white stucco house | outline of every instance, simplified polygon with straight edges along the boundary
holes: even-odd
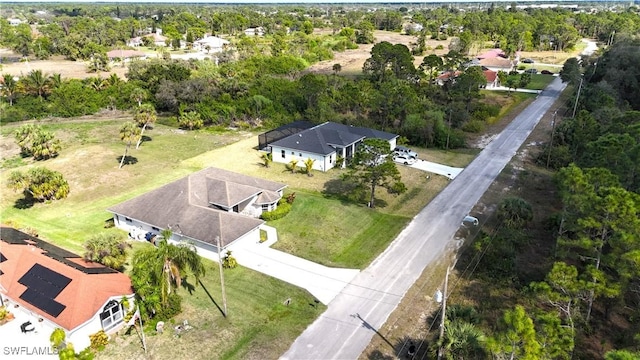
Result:
[[[259,218],[263,211],[274,211],[283,195],[285,184],[244,175],[221,169],[210,167],[192,174],[132,199],[111,207],[107,210],[113,214],[115,226],[128,232],[130,237],[143,241],[151,241],[151,237],[166,229],[174,232],[170,242],[189,241],[195,245],[199,255],[211,259],[217,260],[217,246],[218,238],[223,249],[232,244],[246,241],[257,243],[260,239],[259,227],[265,222]]]
[[[75,350],[79,352],[90,345],[90,335],[103,330],[109,335],[125,326],[124,317],[134,306],[134,295],[129,277],[124,274],[100,264],[87,262],[81,257],[38,238],[9,227],[1,227],[0,232],[0,294],[3,303],[9,311],[15,314],[15,320],[2,326],[3,330],[12,332],[9,336],[17,341],[26,340],[30,346],[37,347],[50,346],[48,338],[57,327],[63,329],[66,334],[65,342],[73,344]],[[128,309],[123,306],[123,298],[128,298]],[[39,335],[32,338],[30,333],[36,333]]]
[[[327,171],[334,167],[345,167],[345,161],[339,164],[335,161],[340,159],[347,160],[353,156],[359,143],[368,138],[377,138],[387,140],[392,151],[396,146],[398,135],[368,128],[353,126],[330,122],[326,122],[273,142],[269,144],[273,161],[287,164],[294,160],[298,160],[298,166],[304,166],[304,161],[310,158],[314,160],[313,169],[323,171]]]
[[[231,43],[229,41],[215,36],[207,36],[204,38],[193,42],[193,48],[202,52],[209,53],[214,53],[222,51]]]

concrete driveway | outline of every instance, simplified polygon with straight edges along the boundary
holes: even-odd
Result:
[[[432,173],[444,176],[452,180],[461,172],[465,169],[453,167],[427,161],[422,159],[418,159],[416,163],[407,166],[421,170]]]
[[[328,267],[284,252],[272,249],[268,247],[277,240],[277,234],[274,228],[262,225],[262,228],[267,231],[269,241],[262,243],[244,243],[230,246],[234,256],[239,264],[243,266],[305,289],[311,293],[316,299],[326,305],[330,303],[343,289],[349,283],[359,274],[360,270]]]

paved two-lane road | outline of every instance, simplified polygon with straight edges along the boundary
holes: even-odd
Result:
[[[549,109],[565,86],[557,77],[537,99],[512,121],[510,125],[485,148],[474,161],[415,217],[384,252],[366,269],[359,274],[329,305],[327,310],[299,336],[282,358],[291,360],[306,359],[322,360],[327,359],[357,359],[369,343],[376,330],[381,327],[425,268],[443,254],[445,249],[451,242],[463,219],[518,150],[540,119]]]

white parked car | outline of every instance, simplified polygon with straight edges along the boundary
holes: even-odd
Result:
[[[417,159],[418,158],[418,154],[414,151],[406,147],[402,146],[397,146],[394,150],[394,154],[403,156],[410,157]]]
[[[416,163],[416,158],[408,156],[409,155],[397,155],[397,154],[393,157],[393,161],[399,163],[401,163],[405,165],[411,165],[415,163]]]

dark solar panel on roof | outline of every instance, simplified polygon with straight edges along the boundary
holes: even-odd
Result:
[[[29,288],[37,290],[44,295],[53,299],[71,282],[71,279],[63,275],[41,265],[37,263],[32,266],[30,270],[21,277],[18,281],[21,284]]]
[[[28,288],[19,298],[34,306],[55,317],[56,317],[67,307],[51,298],[45,296],[34,289]]]
[[[55,317],[57,317],[66,307],[66,306],[54,300],[64,289],[71,281],[71,279],[61,274],[41,265],[36,262],[17,282],[27,287],[19,298]]]

